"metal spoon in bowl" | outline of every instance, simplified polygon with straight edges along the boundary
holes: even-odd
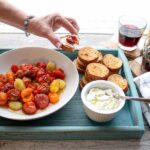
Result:
[[[115,96],[113,97],[120,98],[128,100],[132,100],[130,101],[134,100],[132,101],[138,101],[146,103],[150,103],[150,98],[144,98],[132,97],[126,96],[122,96],[118,94],[117,95],[113,95]]]

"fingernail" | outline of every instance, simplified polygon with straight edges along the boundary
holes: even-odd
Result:
[[[56,45],[57,48],[61,48],[62,44],[59,42],[57,42]]]

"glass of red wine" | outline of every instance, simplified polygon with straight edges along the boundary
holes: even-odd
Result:
[[[124,15],[119,18],[119,36],[118,40],[119,42],[119,47],[124,50],[131,51],[135,50],[137,47],[137,45],[147,25],[147,24],[144,18],[138,16]]]

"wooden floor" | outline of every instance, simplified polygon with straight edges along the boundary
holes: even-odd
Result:
[[[56,140],[36,141],[15,141],[17,140],[11,141],[5,141],[1,140],[0,143],[0,150],[49,150],[49,149],[53,150],[57,150],[61,149],[62,150],[72,150],[70,149],[77,150],[101,150],[99,149],[106,150],[150,150],[150,130],[145,121],[145,132],[142,138],[138,140],[113,140],[109,141],[95,140]],[[15,48],[27,46],[39,46],[43,47],[54,48],[53,47],[50,42],[44,39],[36,37],[37,36],[31,36],[28,38],[25,37],[24,34],[0,34],[0,48]],[[96,47],[102,48],[103,47],[107,47],[111,38],[112,35],[106,34],[81,34],[80,37],[81,43],[80,41],[80,46],[90,45]]]

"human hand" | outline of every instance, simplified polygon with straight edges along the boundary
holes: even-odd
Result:
[[[60,15],[61,14],[54,13],[56,14],[52,14],[42,17],[34,17],[34,18],[30,20],[29,27],[29,32],[39,36],[42,37],[46,38],[50,41],[58,48],[62,48],[62,43],[60,39],[60,38],[57,37],[54,32],[60,28],[62,27],[69,31],[72,34],[78,34],[79,28],[78,24],[77,23],[74,19],[65,17]]]

